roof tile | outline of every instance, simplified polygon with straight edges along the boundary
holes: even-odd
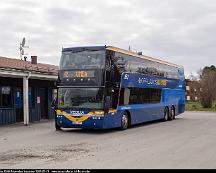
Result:
[[[29,71],[43,73],[47,73],[53,75],[57,75],[58,73],[58,66],[54,65],[41,63],[33,64],[29,61],[26,61],[12,58],[0,57],[0,68],[14,69],[18,70]]]

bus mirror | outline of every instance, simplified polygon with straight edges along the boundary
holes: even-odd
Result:
[[[108,113],[109,112],[110,104],[110,96],[106,96],[105,99],[104,109],[105,113]]]
[[[57,105],[56,104],[56,99],[54,99],[51,104],[51,108],[54,110],[55,110]]]
[[[108,92],[110,93],[114,93],[115,92],[114,89],[109,89]]]

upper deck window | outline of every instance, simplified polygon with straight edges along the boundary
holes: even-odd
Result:
[[[136,72],[145,74],[150,75],[163,77],[170,78],[179,79],[179,68],[156,62],[152,61],[142,58],[117,52],[115,52],[115,55],[114,60],[117,65],[118,69],[124,69],[123,72]],[[120,60],[125,63],[123,63],[119,68],[118,61]]]
[[[62,55],[60,63],[60,70],[86,69],[103,69],[105,66],[105,51],[103,50],[93,50],[95,51],[89,50],[84,50],[86,51],[70,52],[72,51],[64,52],[63,51]]]

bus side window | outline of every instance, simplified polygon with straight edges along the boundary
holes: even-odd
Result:
[[[130,90],[131,89],[126,88],[122,88],[120,93],[119,104],[120,105],[128,105],[129,104]]]
[[[131,89],[125,88],[124,93],[124,105],[128,105],[129,104],[130,90]]]
[[[120,92],[119,105],[124,105],[124,90],[126,89],[122,88]]]

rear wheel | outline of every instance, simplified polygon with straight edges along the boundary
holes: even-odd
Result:
[[[122,130],[126,130],[129,126],[129,117],[127,113],[125,112],[124,112],[121,118],[121,128]]]
[[[165,107],[164,112],[164,116],[163,121],[167,121],[169,118],[169,111],[167,107]]]
[[[172,106],[170,114],[171,114],[172,119],[175,119],[175,108],[176,107]]]
[[[169,121],[173,120],[174,113],[173,110],[173,106],[172,106],[169,113],[168,118]]]

